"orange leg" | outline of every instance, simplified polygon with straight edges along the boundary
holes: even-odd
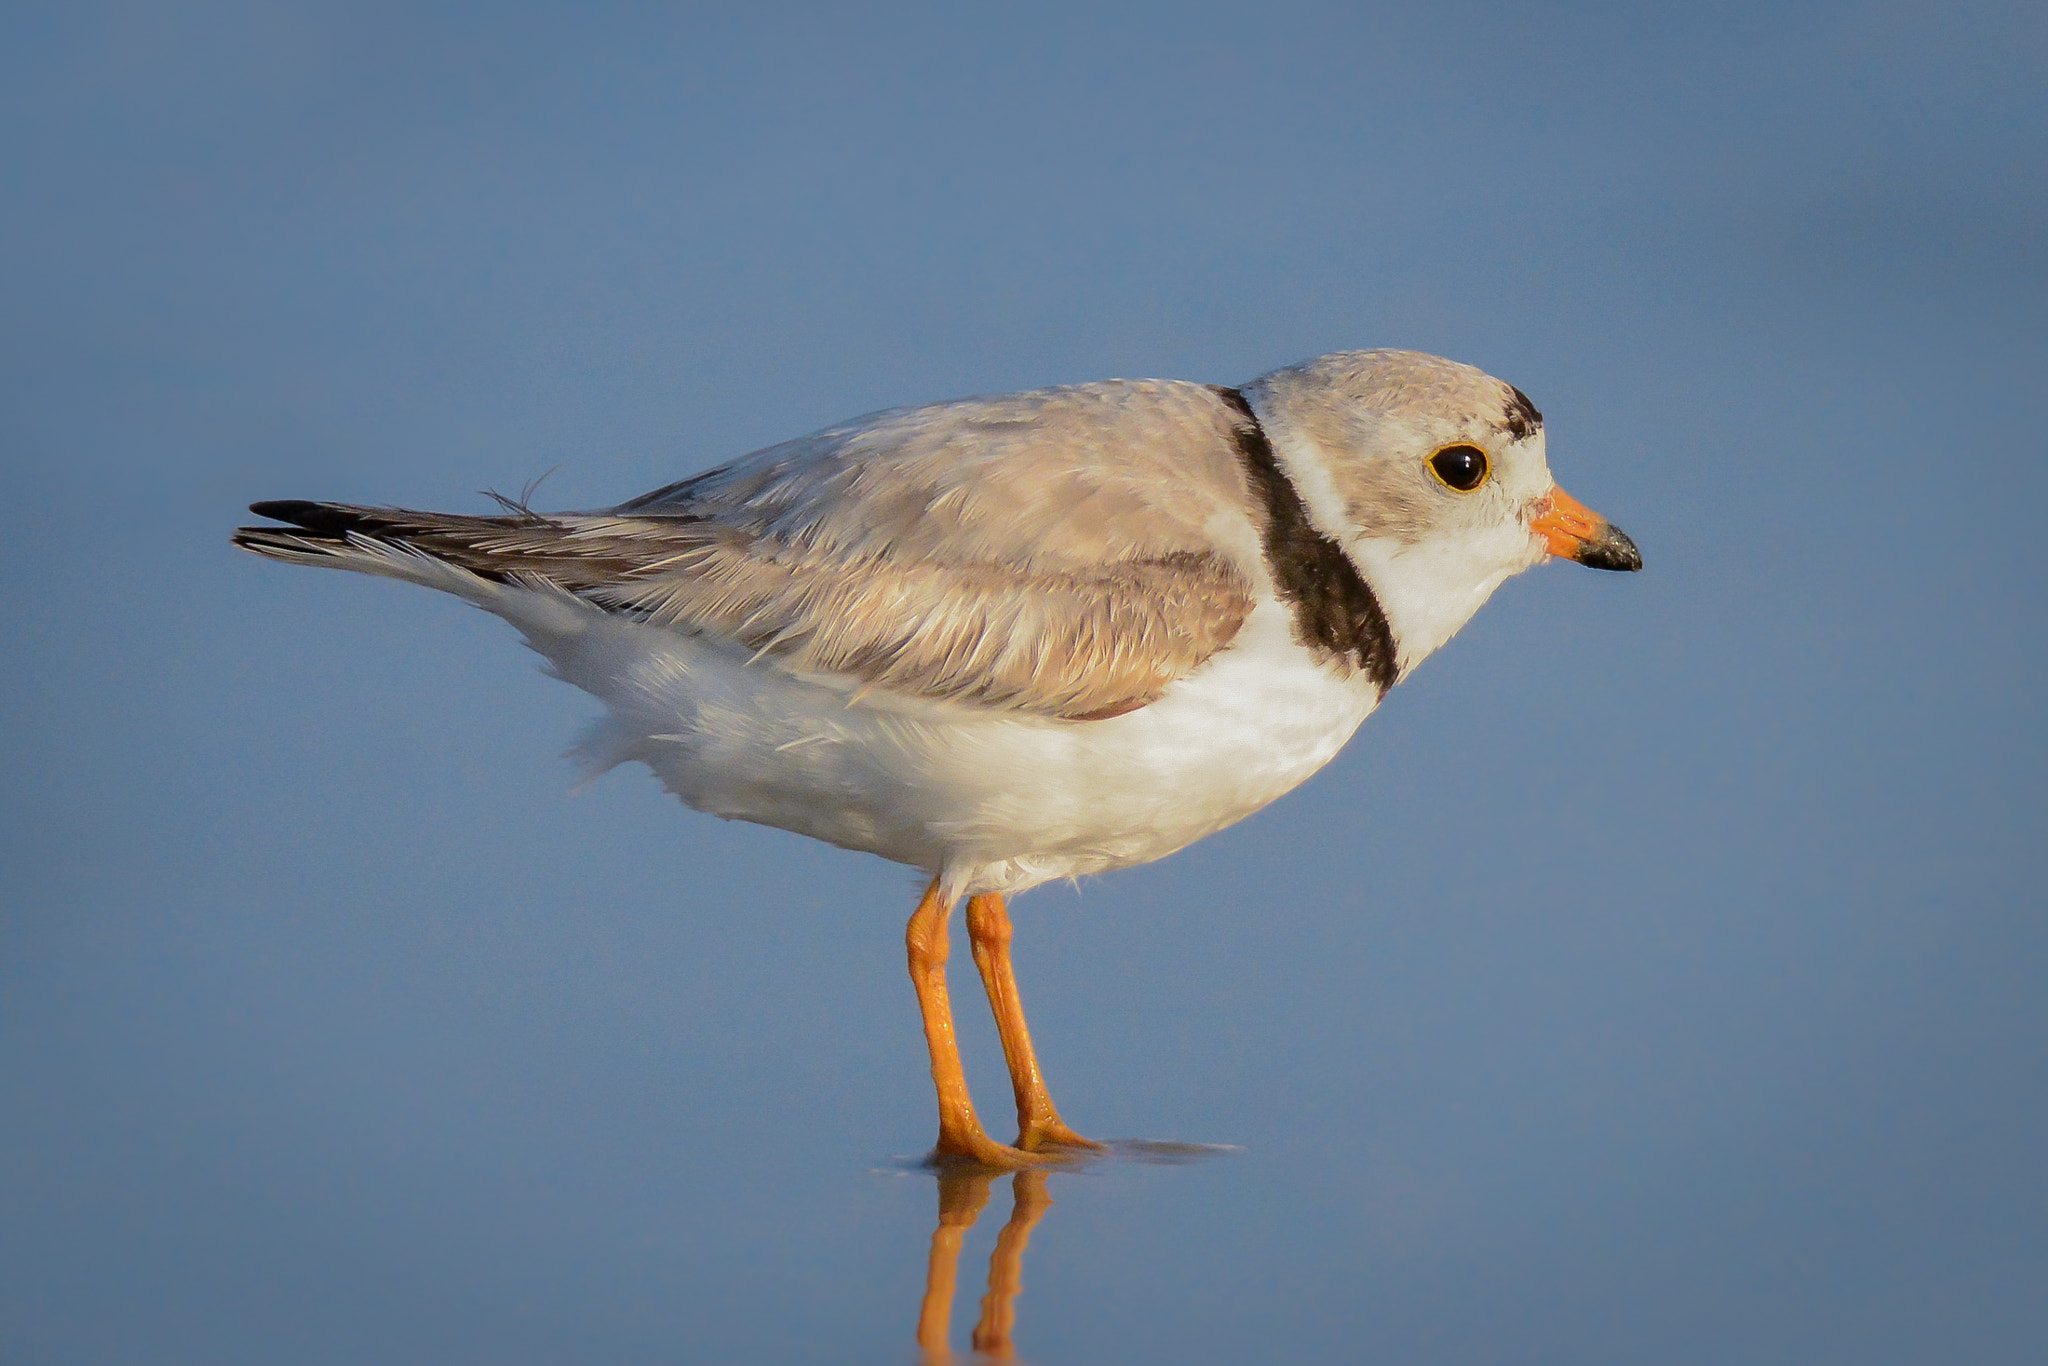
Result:
[[[966,916],[973,954],[991,1004],[1014,1087],[1019,1126],[1016,1148],[1030,1152],[1059,1147],[1101,1148],[1068,1127],[1057,1114],[1036,1060],[1013,971],[1010,950],[1013,929],[1001,894],[982,894],[970,898]]]
[[[935,878],[906,926],[906,942],[909,970],[919,999],[938,1102],[940,1129],[933,1156],[938,1159],[967,1159],[997,1169],[1014,1169],[1043,1162],[1044,1158],[997,1143],[986,1134],[975,1113],[959,1057],[946,982],[946,965],[949,954],[947,924],[952,902],[941,895],[939,881]]]

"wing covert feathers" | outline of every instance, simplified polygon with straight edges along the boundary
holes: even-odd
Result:
[[[1249,495],[1229,441],[1236,417],[1200,385],[1116,382],[880,415],[761,453],[603,513],[483,517],[303,502],[256,503],[251,511],[293,526],[241,529],[235,544],[275,558],[350,566],[403,549],[495,581],[556,589],[653,624],[726,638],[787,669],[848,675],[867,688],[1080,720],[1110,717],[1145,705],[1232,640],[1253,607],[1251,575],[1208,534],[1221,513],[1253,536]]]

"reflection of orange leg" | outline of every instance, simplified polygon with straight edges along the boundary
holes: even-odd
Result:
[[[942,1171],[939,1180],[939,1222],[934,1231],[928,1261],[926,1290],[919,1317],[916,1340],[926,1363],[935,1366],[952,1361],[949,1345],[950,1317],[962,1240],[987,1203],[995,1173],[986,1169],[955,1170]]]
[[[1052,1203],[1046,1189],[1046,1173],[1038,1170],[1018,1171],[1012,1180],[1013,1208],[1010,1219],[999,1234],[990,1263],[988,1294],[982,1300],[980,1320],[972,1336],[973,1349],[998,1361],[1014,1360],[1013,1332],[1015,1319],[1015,1301],[1022,1288],[1022,1261],[1031,1233]]]
[[[937,1093],[940,1127],[934,1156],[941,1159],[968,1159],[996,1169],[1014,1169],[1047,1160],[997,1143],[987,1135],[976,1117],[959,1057],[944,971],[949,953],[947,926],[952,901],[942,896],[936,877],[909,921],[906,934],[909,969],[918,996],[931,1059],[931,1070]]]
[[[1001,894],[982,894],[970,898],[966,917],[974,957],[991,1004],[1015,1091],[1019,1126],[1017,1148],[1031,1152],[1056,1147],[1102,1147],[1072,1130],[1059,1118],[1036,1061],[1013,971],[1009,946],[1013,931]]]

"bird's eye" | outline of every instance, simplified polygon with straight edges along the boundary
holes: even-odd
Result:
[[[1436,476],[1448,487],[1461,492],[1470,492],[1479,487],[1487,477],[1490,466],[1486,455],[1480,448],[1467,444],[1458,444],[1445,447],[1431,456],[1429,463]]]

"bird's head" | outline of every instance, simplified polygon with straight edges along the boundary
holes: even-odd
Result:
[[[1472,367],[1417,352],[1377,350],[1331,354],[1268,374],[1243,389],[1317,528],[1342,545],[1382,604],[1395,638],[1403,673],[1449,638],[1506,578],[1553,555],[1601,569],[1637,570],[1642,557],[1627,536],[1558,488],[1547,464],[1542,416],[1521,391]]]

